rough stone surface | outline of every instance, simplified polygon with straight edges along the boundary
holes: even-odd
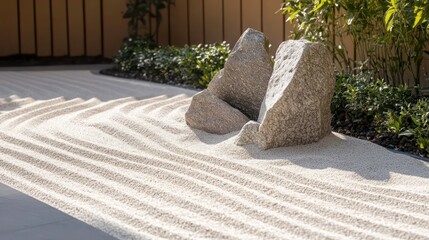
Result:
[[[260,107],[266,92],[269,80],[273,70],[273,65],[268,50],[269,43],[264,34],[256,30],[248,28],[242,35],[233,49],[225,65],[223,70],[219,71],[210,83],[208,89],[211,93],[242,112],[252,120],[257,120],[259,115]]]
[[[210,93],[206,90],[205,90],[193,96],[191,104],[185,115],[186,122],[190,127],[202,130],[210,133],[219,134],[226,134],[234,131],[238,131],[250,120],[245,115],[225,102]]]
[[[239,134],[239,137],[237,138],[235,143],[238,145],[243,146],[241,145],[253,144],[255,140],[258,137],[255,137],[259,134],[258,130],[259,132],[260,123],[259,123],[255,121],[249,121],[243,126]]]
[[[318,141],[330,132],[331,114],[330,107],[335,85],[335,79],[332,61],[332,56],[325,46],[319,43],[314,43],[304,40],[292,40],[282,43],[277,51],[273,75],[271,77],[265,97],[262,103],[258,119],[259,127],[254,121],[245,126],[240,132],[236,143],[240,145],[255,143],[262,149],[267,149],[277,147],[306,144]]]

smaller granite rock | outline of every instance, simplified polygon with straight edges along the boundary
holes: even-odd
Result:
[[[191,127],[215,134],[225,134],[236,131],[238,131],[250,120],[245,115],[225,102],[210,93],[206,90],[205,90],[193,96],[191,104],[185,115],[186,123]]]

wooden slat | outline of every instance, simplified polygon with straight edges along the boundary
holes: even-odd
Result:
[[[229,43],[233,47],[236,41],[237,41],[241,34],[240,17],[240,0],[226,0],[225,3],[224,7],[225,27],[225,41]]]
[[[203,15],[204,15],[202,10],[203,8],[203,4],[201,0],[189,0],[189,4],[190,4],[189,8],[190,12],[189,15],[190,25],[189,23],[190,29],[190,43],[195,44],[205,43],[204,42],[204,35],[203,30],[204,26]]]
[[[171,10],[170,15],[172,20],[171,21],[170,33],[171,35],[171,44],[176,46],[181,47],[188,43],[188,37],[187,39],[188,34],[187,21],[187,1],[185,0],[177,0],[174,5],[170,7]]]
[[[120,47],[123,41],[128,35],[128,21],[122,18],[123,14],[126,9],[126,0],[105,0],[103,5],[104,9],[103,17],[104,21],[104,33],[105,53],[105,57],[111,58],[116,54]]]
[[[243,30],[244,32],[248,27],[261,31],[261,1],[263,0],[243,0],[242,12]]]
[[[68,7],[69,11],[69,15],[70,43],[70,56],[79,56],[84,55],[84,43],[83,24],[83,20],[82,1],[78,0],[68,0],[69,5]]]
[[[65,15],[66,9],[66,1],[64,0],[53,0],[52,3],[53,24],[54,44],[54,56],[64,56],[68,54],[67,49],[67,44],[66,13]]]
[[[424,53],[422,64],[420,76],[422,80],[423,80],[421,85],[428,91],[426,96],[429,96],[429,55],[425,54]],[[429,51],[429,43],[426,43],[426,47],[425,50],[428,51]]]
[[[290,35],[291,35],[294,29],[293,25],[291,25],[293,24],[289,22],[291,21],[287,21],[287,23],[285,20],[284,28],[285,26],[284,34],[285,32],[285,40],[286,40],[290,39]],[[286,17],[285,19],[286,20]]]
[[[87,40],[86,38],[87,44],[87,56],[96,56],[101,55],[101,33],[100,10],[100,0],[86,0],[86,32]]]
[[[31,0],[21,0],[20,4],[20,8],[21,36],[21,50],[22,54],[34,54],[35,52],[34,32],[33,21],[33,1]],[[4,32],[0,30],[0,34],[5,34]],[[4,54],[0,54],[2,57],[3,55]]]
[[[223,40],[223,31],[222,27],[223,23],[222,4],[222,0],[205,0],[205,29],[206,29],[205,33],[205,37],[206,43],[211,43],[222,42]]]
[[[0,32],[2,36],[0,47],[0,55],[3,56],[18,54],[19,53],[18,34],[18,28],[17,7],[16,0],[2,0],[0,11]]]
[[[275,55],[275,53],[279,45],[283,40],[283,25],[282,23],[283,19],[283,15],[280,13],[274,14],[280,8],[281,0],[276,0],[274,1],[263,1],[263,28],[265,35],[269,38],[271,45],[270,51],[271,55]]]
[[[152,29],[151,22],[154,20],[152,19],[148,16],[147,17],[146,15],[145,20],[146,25],[144,25],[141,23],[139,23],[140,28],[139,33],[144,37],[149,36],[153,33],[151,33]]]
[[[37,34],[37,50],[38,56],[51,56],[51,35],[49,11],[49,0],[37,0],[36,3],[36,7],[37,31],[36,36]]]
[[[168,31],[168,8],[161,10],[161,21],[159,29],[158,44],[164,46],[168,45],[168,38],[169,40]],[[155,28],[155,23],[153,23],[153,24]]]

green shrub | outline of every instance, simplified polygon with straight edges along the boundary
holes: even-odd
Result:
[[[337,63],[342,69],[350,72],[362,65],[370,70],[379,78],[384,79],[394,85],[408,84],[412,81],[416,87],[420,84],[420,67],[422,63],[425,45],[429,39],[429,0],[414,1],[404,0],[389,0],[385,1],[375,0],[304,0],[300,1],[290,0],[284,0],[281,10],[295,26],[291,37],[297,39],[302,38],[325,43],[333,53]],[[353,41],[354,47],[349,53],[345,46],[345,41]],[[413,75],[411,79],[405,79],[409,72]]]
[[[201,74],[201,77],[199,77],[199,85],[207,87],[209,83],[213,78],[216,73],[223,67],[230,53],[229,45],[225,43],[220,44],[204,45],[205,46],[199,45],[194,47],[197,51],[197,68]]]
[[[153,47],[150,42],[143,40],[128,39],[124,44],[122,48],[113,60],[118,70],[134,75],[133,77],[164,83],[170,83],[188,85],[199,88],[206,88],[209,82],[218,71],[222,69],[230,52],[229,46],[226,42],[213,44],[187,46],[180,48],[171,46],[163,47]]]
[[[381,80],[374,80],[368,73],[361,73],[357,75],[350,75],[346,74],[342,75],[337,75],[337,80],[334,97],[332,101],[332,110],[334,115],[334,119],[338,118],[340,113],[345,113],[355,122],[359,122],[363,120],[369,120],[372,122],[386,112],[390,110],[396,111],[400,109],[402,105],[413,101],[410,89],[405,86],[394,87]]]
[[[366,73],[361,73],[356,75],[344,74],[337,75],[337,81],[334,95],[331,107],[333,115],[333,127],[337,130],[347,130],[346,132],[355,136],[360,136],[364,135],[367,139],[382,138],[385,146],[393,146],[405,150],[412,149],[412,152],[427,156],[429,153],[429,100],[424,98],[420,99],[413,97],[409,88],[405,86],[394,87],[381,80],[376,80]],[[401,144],[411,144],[410,148],[404,148]]]
[[[414,104],[407,104],[401,107],[400,111],[389,111],[387,114],[387,119],[383,122],[385,129],[399,136],[406,136],[415,139],[417,146],[423,151],[429,152],[429,99],[420,99]]]

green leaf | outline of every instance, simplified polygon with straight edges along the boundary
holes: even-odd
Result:
[[[393,9],[398,9],[398,8],[397,4],[399,0],[392,0],[390,1],[391,5],[395,8]]]
[[[292,13],[290,15],[286,21],[290,21],[292,24],[292,22],[295,18],[298,13],[300,13],[300,10],[297,10]]]
[[[405,136],[409,137],[413,135],[413,133],[409,130],[407,130],[399,134],[399,136]]]
[[[326,0],[324,0],[320,1],[320,3],[316,6],[317,7],[313,9],[312,12],[316,12],[323,7],[324,7],[324,6],[326,2]]]
[[[354,18],[355,17],[351,17],[347,19],[347,25],[349,26],[353,24]]]
[[[393,22],[393,16],[397,11],[396,9],[391,7],[392,8],[389,8],[386,12],[384,22],[385,20],[386,29],[387,31],[391,31],[392,30]]]
[[[419,137],[418,139],[419,147],[422,149],[424,149],[429,146],[426,145],[428,145],[429,139],[424,139],[423,137]]]
[[[400,130],[400,122],[399,121],[395,121],[394,124],[395,133],[398,133]]]
[[[421,9],[420,8],[417,12],[413,26],[414,29],[417,25],[419,25],[422,19],[423,15],[423,10]]]

